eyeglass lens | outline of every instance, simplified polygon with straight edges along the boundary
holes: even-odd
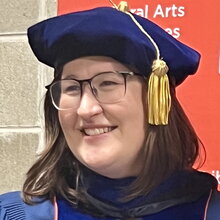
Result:
[[[126,83],[125,77],[123,74],[114,72],[107,72],[98,74],[92,78],[90,84],[93,94],[100,103],[114,103],[120,101],[120,99],[124,97],[125,93]],[[80,81],[74,80],[61,80],[56,82],[51,86],[50,90],[52,98],[53,103],[57,109],[61,110],[72,109],[77,108],[80,104],[82,94],[82,90],[83,86],[80,85]],[[89,79],[85,81],[90,81]]]

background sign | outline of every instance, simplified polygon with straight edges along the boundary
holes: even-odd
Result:
[[[147,18],[155,22],[165,29],[169,33],[174,37],[190,46],[200,52],[202,56],[200,66],[197,74],[193,76],[189,76],[185,82],[177,88],[177,95],[184,109],[191,121],[197,133],[205,146],[207,157],[206,161],[201,170],[207,171],[216,177],[220,185],[220,97],[220,29],[219,0],[133,0],[128,1],[131,12]],[[70,12],[89,9],[101,6],[112,6],[110,2],[107,0],[58,0],[58,14],[64,14]],[[114,0],[114,3],[118,5],[120,1]]]

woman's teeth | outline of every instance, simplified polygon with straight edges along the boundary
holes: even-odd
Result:
[[[97,135],[109,132],[113,130],[113,127],[107,127],[105,128],[100,128],[88,129],[84,129],[83,131],[85,134],[90,136]]]

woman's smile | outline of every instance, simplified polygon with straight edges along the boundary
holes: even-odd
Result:
[[[109,126],[97,127],[95,126],[92,128],[93,127],[89,128],[85,128],[81,129],[81,132],[87,136],[95,136],[111,132],[112,131],[117,127],[115,126]]]
[[[88,147],[94,146],[96,147],[100,146],[99,147],[105,146],[106,145],[102,142],[104,141],[108,141],[107,137],[108,138],[114,138],[114,136],[112,136],[112,132],[116,130],[117,128],[117,126],[93,126],[95,127],[85,128],[80,130],[80,131],[82,134],[82,138],[85,143],[90,145]]]

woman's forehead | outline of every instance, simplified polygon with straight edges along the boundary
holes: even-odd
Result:
[[[62,73],[62,77],[66,77],[70,76],[75,78],[90,77],[98,73],[108,71],[131,71],[127,66],[114,59],[110,57],[100,56],[90,56],[86,57],[83,57],[73,60],[69,62],[64,65]]]

